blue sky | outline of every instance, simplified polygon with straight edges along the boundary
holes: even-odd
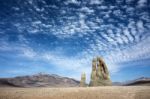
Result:
[[[107,65],[110,72],[111,77],[113,81],[124,81],[134,79],[140,77],[150,77],[150,18],[150,0],[0,0],[0,77],[11,77],[25,75],[35,74],[40,72],[52,74],[57,74],[63,76],[71,77],[79,80],[82,72],[85,72],[87,75],[87,82],[90,78],[91,68],[91,61],[94,57],[99,56],[103,57]]]

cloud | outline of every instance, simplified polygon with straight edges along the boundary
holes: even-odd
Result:
[[[138,3],[138,7],[142,7],[146,6],[147,2],[147,0],[139,0]]]
[[[133,0],[126,0],[126,3],[129,4],[133,3],[135,1]]]
[[[124,0],[116,0],[116,3],[120,4],[124,2]]]
[[[24,48],[21,50],[23,54],[23,56],[30,58],[34,60],[36,56],[36,53],[32,50],[34,49],[29,48],[31,49],[27,48]]]
[[[132,6],[133,0],[126,0],[127,5],[121,5],[125,0],[117,0],[115,5],[111,4],[107,4],[104,0],[90,0],[89,2],[85,1],[73,0],[67,0],[60,3],[60,0],[58,0],[59,4],[48,4],[45,0],[35,2],[36,0],[24,1],[20,6],[11,7],[14,11],[14,13],[11,13],[9,17],[14,18],[13,20],[7,19],[8,17],[1,18],[0,27],[0,35],[2,35],[0,39],[0,51],[3,52],[17,52],[18,57],[22,57],[26,58],[30,60],[47,62],[48,64],[52,64],[58,68],[63,68],[67,70],[77,71],[76,75],[71,75],[74,77],[82,72],[86,71],[89,77],[89,74],[91,67],[91,61],[93,57],[100,56],[104,57],[112,74],[115,73],[123,67],[119,63],[134,61],[143,60],[150,57],[150,50],[149,46],[150,40],[149,36],[150,24],[150,18],[148,10],[140,11],[139,9],[147,6],[147,0],[138,0],[137,7]],[[44,34],[44,36],[48,37],[48,43],[42,39],[43,46],[42,47],[37,46],[40,40],[36,40],[34,43],[30,40],[35,40],[38,34]],[[72,57],[65,55],[63,51],[70,52],[72,52],[73,48],[75,49],[74,56]],[[58,41],[58,44],[53,44],[53,42],[49,42],[49,38]],[[10,41],[13,36],[17,36],[18,41]],[[64,42],[69,42],[69,44],[63,45]],[[40,51],[38,50],[43,47],[44,51]],[[62,50],[61,51],[57,49],[59,46]],[[70,47],[69,51],[68,51],[66,47]],[[39,4],[43,5],[40,8]],[[44,46],[48,46],[50,48],[44,47]],[[52,50],[54,46],[55,50]],[[9,27],[6,26],[9,24]],[[10,36],[9,33],[12,33]],[[33,43],[35,46],[32,46]],[[17,34],[13,34],[14,32]],[[37,48],[33,48],[36,46]],[[51,46],[48,45],[55,45]]]
[[[150,47],[147,46],[149,45],[148,42],[150,42],[150,38],[147,38],[146,40],[135,45],[131,46],[129,47],[131,48],[121,49],[117,49],[117,51],[114,51],[110,52],[110,54],[108,56],[106,55],[108,58],[108,60],[112,60],[113,63],[126,62],[130,61],[134,61],[144,59],[149,57],[150,49]]]
[[[16,44],[12,45],[14,47],[11,47],[7,42],[7,46],[5,43],[5,45],[3,44],[6,48],[2,47],[0,48],[4,50],[5,51],[17,51],[17,55],[16,53],[17,58],[21,59],[23,58],[33,61],[38,61],[42,62],[42,61],[53,65],[57,68],[67,71],[69,70],[70,71],[75,71],[75,74],[73,74],[69,75],[70,77],[74,77],[79,80],[80,80],[80,75],[83,71],[84,72],[87,74],[87,78],[88,80],[86,81],[89,81],[91,69],[91,61],[93,57],[93,56],[88,53],[81,53],[78,55],[74,57],[69,57],[65,55],[61,54],[63,53],[58,53],[57,51],[53,51],[39,52],[36,51],[32,48],[27,45],[23,45],[17,46]],[[117,70],[113,69],[116,68],[111,66],[110,70],[111,72],[115,72]],[[65,72],[64,74],[65,76],[69,76],[67,75],[65,75]],[[28,65],[30,65],[29,63]]]
[[[129,13],[126,15],[130,16],[134,16],[135,12],[135,11],[134,7],[128,6],[126,9],[126,13]]]
[[[65,3],[66,5],[73,4],[79,5],[81,3],[77,0],[67,0]]]
[[[124,34],[128,39],[129,42],[127,43],[129,43],[132,42],[130,43],[134,42],[134,38],[132,34],[130,33],[129,28],[128,30],[127,28],[123,30]]]
[[[90,0],[90,2],[86,2],[86,3],[95,4],[101,4],[101,6],[90,6],[84,5],[85,1],[82,1],[83,5],[81,5],[81,1],[75,0],[68,0],[63,2],[61,8],[54,4],[48,4],[43,0],[35,3],[35,1],[33,0],[27,2],[31,5],[27,8],[30,11],[21,13],[21,18],[16,11],[13,15],[17,17],[23,21],[23,24],[16,20],[16,23],[13,23],[14,27],[18,30],[19,33],[22,33],[26,31],[30,34],[30,33],[37,34],[41,34],[43,33],[49,35],[55,35],[56,37],[64,39],[65,38],[69,38],[73,37],[78,36],[82,37],[91,33],[91,34],[97,30],[101,32],[102,29],[106,31],[108,30],[106,28],[110,27],[112,23],[115,24],[119,24],[124,25],[124,23],[122,22],[118,22],[117,18],[118,19],[123,21],[128,20],[129,20],[127,16],[128,16],[132,19],[134,17],[136,8],[130,5],[125,6],[121,6],[121,9],[116,5],[111,5],[109,6],[105,4],[102,3],[106,1],[100,0]],[[143,12],[137,12],[138,16],[136,16],[142,19],[143,20],[147,20],[148,22],[149,17],[146,11],[144,15]],[[139,0],[137,4],[145,4],[148,2],[145,0]],[[57,12],[57,17],[48,17],[49,13],[51,16],[51,13],[56,14],[52,12]],[[70,4],[76,4],[80,7],[76,8],[68,6]],[[32,13],[34,9],[40,9],[41,12],[33,13]],[[38,7],[38,3],[43,3],[42,7]],[[116,1],[122,3],[124,1],[122,0]],[[126,2],[132,2],[132,0],[126,0]],[[125,11],[129,14],[124,14],[126,13],[123,11]],[[31,16],[25,16],[25,14]],[[65,7],[64,3],[67,4]],[[19,7],[14,7],[20,9]],[[24,3],[21,5],[24,6]],[[107,23],[106,19],[107,20],[109,21]],[[120,10],[122,9],[126,9],[124,10]]]
[[[83,7],[79,10],[82,12],[85,12],[89,14],[90,14],[94,12],[94,10],[87,7]]]
[[[97,4],[102,4],[103,2],[103,0],[90,0],[90,4],[92,5],[95,4],[99,5]]]
[[[140,33],[144,30],[143,21],[139,20],[137,23],[137,26],[138,30]]]

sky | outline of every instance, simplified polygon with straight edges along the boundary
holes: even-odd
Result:
[[[112,81],[125,81],[135,79],[141,77],[150,77],[150,0],[0,0],[0,77],[12,77],[26,75],[30,75],[38,73],[58,74],[59,75],[74,78],[80,81],[80,76],[82,72],[85,72],[87,77],[87,82],[91,81],[90,80],[90,76],[92,63],[92,58],[99,56],[103,58],[107,65],[109,70]]]

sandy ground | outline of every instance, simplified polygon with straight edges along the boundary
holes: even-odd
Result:
[[[84,88],[80,87],[76,88],[0,88],[0,99],[150,99],[150,86],[129,86],[131,87],[123,86],[115,86],[111,87],[112,86],[108,87],[90,87]]]

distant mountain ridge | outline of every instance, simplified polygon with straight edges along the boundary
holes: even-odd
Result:
[[[148,77],[141,77],[133,80],[131,80],[124,82],[113,82],[113,85],[116,86],[150,86],[150,78]]]
[[[146,85],[150,86],[150,78],[146,77],[140,77],[140,78],[133,80],[128,81],[124,83],[122,84],[126,86],[140,85]]]
[[[79,81],[76,80],[71,78],[59,76],[60,75],[53,74],[49,75],[51,74],[44,74],[40,73],[38,74],[37,74],[29,76],[20,76],[12,78],[1,78],[0,81],[0,86],[3,87],[9,87],[7,86],[12,87],[77,87],[79,85]]]
[[[24,76],[20,76],[12,78],[0,78],[0,87],[78,87],[80,82],[72,78],[64,77],[54,74],[49,74],[39,73],[37,74]],[[124,82],[113,82],[113,86],[140,86],[138,85],[143,86],[150,86],[150,78],[146,77],[142,77],[137,79]]]

